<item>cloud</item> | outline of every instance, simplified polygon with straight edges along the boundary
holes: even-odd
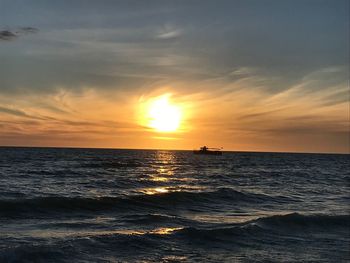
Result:
[[[268,118],[269,117],[275,113],[282,111],[281,110],[281,108],[277,108],[279,109],[275,109],[268,111],[259,112],[247,114],[243,114],[243,115],[238,117],[237,119],[240,120],[251,120],[258,119],[266,117]]]
[[[31,27],[21,27],[15,30],[0,30],[0,41],[8,41],[13,40],[17,38],[21,35],[28,34],[33,34],[38,32],[39,31],[37,28]]]
[[[171,39],[179,37],[181,35],[181,31],[179,30],[172,30],[174,31],[165,32],[158,35],[157,34],[157,38],[162,39]]]
[[[173,39],[177,38],[182,35],[183,31],[181,29],[173,27],[174,26],[169,25],[165,25],[161,30],[159,30],[156,36],[157,39],[161,39],[165,40],[169,39]]]
[[[23,27],[19,28],[17,32],[20,33],[24,34],[27,33],[37,33],[39,30],[37,28],[31,27]]]
[[[24,112],[20,110],[7,108],[3,107],[0,106],[0,112],[12,115],[23,117],[29,117],[29,115]]]
[[[240,67],[236,69],[229,74],[230,75],[239,75],[237,76],[246,75],[250,75],[254,74],[256,70],[254,68],[246,67]]]
[[[1,31],[0,32],[0,40],[12,40],[18,36],[14,33],[8,30],[3,30]]]
[[[9,108],[0,106],[0,113],[3,113],[19,117],[21,117],[38,120],[46,120],[51,119],[50,117],[40,116],[35,116],[28,114],[24,111],[12,108]]]

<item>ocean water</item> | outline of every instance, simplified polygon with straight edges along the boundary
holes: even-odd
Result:
[[[350,213],[349,209],[350,193],[350,183],[349,155],[266,153],[248,153],[228,152],[220,156],[198,156],[186,151],[26,148],[0,148],[0,262],[314,262],[350,262]]]

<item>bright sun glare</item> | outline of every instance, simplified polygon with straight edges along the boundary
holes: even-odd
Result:
[[[150,104],[148,112],[148,117],[149,121],[148,126],[160,132],[171,132],[175,131],[179,128],[181,119],[181,111],[179,107],[170,103],[169,100],[170,95],[164,95],[153,100]]]

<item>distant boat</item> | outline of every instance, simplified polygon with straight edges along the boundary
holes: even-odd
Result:
[[[201,146],[199,150],[193,150],[194,155],[195,154],[202,155],[222,155],[222,150],[221,152],[222,147],[221,149],[217,148],[209,148],[205,146],[202,147]]]

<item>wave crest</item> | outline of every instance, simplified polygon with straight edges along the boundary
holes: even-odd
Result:
[[[197,192],[190,192],[186,191],[161,193],[149,195],[145,194],[125,197],[106,197],[92,198],[70,197],[41,197],[29,199],[0,200],[0,215],[28,212],[32,213],[43,212],[47,212],[82,211],[92,211],[113,210],[115,209],[120,210],[133,208],[138,209],[150,209],[150,208],[167,210],[171,207],[183,208],[194,207],[207,207],[218,202],[228,205],[257,203],[266,202],[284,201],[284,197],[274,197],[266,195],[239,191],[228,188],[220,188],[215,191]]]

